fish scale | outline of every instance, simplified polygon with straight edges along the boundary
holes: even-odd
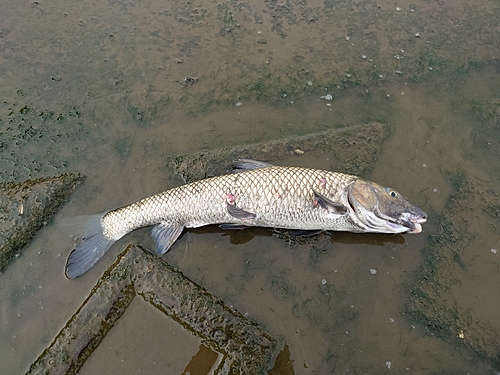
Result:
[[[212,224],[222,224],[229,229],[241,229],[248,226],[273,227],[295,230],[327,230],[381,233],[420,233],[422,223],[426,221],[426,214],[393,190],[348,174],[301,167],[272,166],[267,163],[242,159],[236,163],[242,169],[237,173],[205,179],[171,189],[129,205],[103,214],[90,216],[85,225],[86,234],[69,256],[65,274],[71,279],[87,271],[98,261],[114,242],[133,230],[146,226],[155,225],[152,231],[158,254],[166,253],[185,228],[192,228]]]

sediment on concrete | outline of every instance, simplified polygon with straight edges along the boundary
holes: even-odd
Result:
[[[43,178],[13,183],[0,183],[0,234],[0,272],[19,255],[22,249],[42,226],[46,224],[59,208],[69,197],[83,181],[83,177],[78,174],[63,174],[55,177]]]
[[[364,177],[370,172],[377,158],[381,145],[389,133],[388,128],[380,123],[372,122],[367,124],[324,131],[297,137],[292,137],[260,143],[230,147],[168,158],[167,162],[172,165],[186,183],[205,178],[223,174],[228,172],[232,160],[244,158],[266,161],[274,161],[294,156],[313,154],[316,158],[326,154],[331,162],[332,169]]]

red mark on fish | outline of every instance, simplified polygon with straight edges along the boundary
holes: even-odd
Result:
[[[226,202],[229,204],[234,206],[235,204],[235,196],[233,194],[229,193],[227,194],[226,195]]]

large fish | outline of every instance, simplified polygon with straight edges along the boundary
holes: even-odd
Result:
[[[235,162],[236,173],[205,179],[165,191],[161,193],[106,213],[89,217],[85,228],[86,232],[82,240],[71,253],[67,261],[66,274],[68,278],[78,277],[90,269],[118,239],[138,228],[153,225],[152,234],[158,254],[165,254],[181,234],[184,228],[192,228],[219,223],[223,229],[242,229],[249,226],[271,227],[305,231],[327,230],[372,233],[420,233],[427,216],[421,209],[413,205],[396,191],[352,175],[328,171],[298,167],[274,166],[264,162],[242,159]]]

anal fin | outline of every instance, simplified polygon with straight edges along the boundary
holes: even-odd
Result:
[[[170,226],[165,223],[160,223],[153,228],[151,234],[155,242],[156,250],[159,255],[162,255],[166,253],[181,234],[184,228],[184,225],[179,226]]]
[[[218,227],[224,230],[243,230],[249,228],[249,226],[238,224],[222,224]]]

